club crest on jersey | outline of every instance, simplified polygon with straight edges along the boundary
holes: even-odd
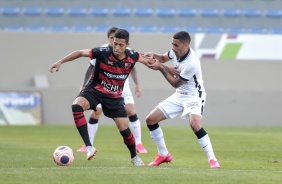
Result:
[[[113,67],[114,63],[113,61],[108,61],[107,63],[108,65],[112,65]]]
[[[125,69],[129,69],[131,66],[131,64],[130,63],[126,63],[124,64],[125,68]]]

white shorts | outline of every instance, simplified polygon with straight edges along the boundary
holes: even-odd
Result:
[[[124,92],[123,91],[122,96],[124,99],[124,103],[127,104],[134,104],[134,99],[132,94],[131,91],[129,92]]]
[[[123,91],[122,96],[124,99],[124,103],[127,104],[134,104],[134,99],[131,92],[124,92]],[[101,104],[99,104],[98,103],[97,108],[102,108]]]
[[[197,96],[186,95],[180,94],[176,92],[172,95],[160,103],[157,107],[162,111],[166,118],[170,118],[171,119],[175,117],[179,114],[182,113],[181,118],[184,119],[188,119],[190,114],[194,114],[198,115],[202,117],[204,109],[205,101],[205,96],[201,98]]]

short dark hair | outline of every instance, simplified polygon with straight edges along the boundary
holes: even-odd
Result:
[[[117,29],[118,31],[118,28],[116,27],[112,27],[108,29],[110,30],[107,31],[107,37],[109,38],[111,34],[115,33]]]
[[[173,37],[175,39],[177,39],[181,41],[181,42],[185,42],[190,44],[191,40],[191,38],[188,32],[184,31],[180,31],[176,33],[175,33]]]
[[[129,41],[129,32],[127,30],[123,29],[120,29],[116,30],[116,31],[114,36],[119,39],[125,39],[126,43],[130,42]]]

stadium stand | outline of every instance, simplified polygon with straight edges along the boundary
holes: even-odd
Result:
[[[128,30],[130,32],[135,32],[136,31],[136,27],[135,26],[125,25],[118,25],[117,27]]]
[[[47,29],[47,31],[52,32],[65,32],[69,31],[69,28],[66,26],[49,26]]]
[[[224,33],[224,29],[219,27],[208,27],[204,29],[205,34],[206,33],[213,34],[220,34]]]
[[[20,15],[20,8],[14,7],[3,7],[1,10],[1,14],[5,16],[16,16]]]
[[[92,32],[93,30],[94,29],[90,26],[81,26],[77,25],[79,26],[72,26],[71,31],[76,32]]]
[[[274,28],[269,30],[271,31],[268,33],[275,34],[282,34],[282,28]]]
[[[133,13],[135,16],[142,17],[149,17],[153,15],[153,10],[150,8],[135,8],[134,10],[133,8]]]
[[[158,27],[156,26],[141,26],[137,28],[138,33],[139,32],[146,33],[154,32],[158,32]]]
[[[164,18],[170,17],[174,17],[176,14],[175,10],[170,8],[159,8],[157,9],[156,10],[156,15],[160,17],[166,17]]]
[[[107,31],[109,28],[109,26],[95,26],[94,28],[94,32],[107,32]]]
[[[282,28],[282,10],[278,7],[282,7],[282,0],[219,0],[177,0],[177,3],[167,0],[144,0],[140,1],[136,0],[109,0],[105,1],[97,0],[39,0],[0,0],[0,30],[4,30],[4,27],[11,26],[18,27],[16,26],[24,27],[24,31],[32,31],[27,27],[34,26],[41,26],[45,27],[56,26],[67,26],[69,31],[74,26],[82,26],[87,25],[94,27],[93,31],[98,31],[99,26],[104,27],[123,25],[130,25],[131,30],[136,32],[161,31],[166,26],[172,26],[183,29],[190,27],[192,32],[203,31],[212,27],[223,28],[225,32],[232,30],[236,32],[233,28],[238,28],[238,30],[246,30],[252,28],[260,28],[267,29],[270,34],[272,29],[277,29]],[[151,25],[156,26],[158,29],[146,27]]]
[[[270,9],[272,10],[265,10],[264,13],[264,20],[263,24],[265,28],[270,28],[268,29],[275,28],[282,28],[282,10],[274,9]]]
[[[25,9],[24,7],[22,11],[23,15],[30,16],[40,16],[43,12],[42,13],[42,8],[36,7],[26,7]]]
[[[24,27],[20,26],[5,26],[3,30],[5,31],[12,32],[17,32],[24,31]]]
[[[59,16],[63,16],[65,12],[64,13],[64,8],[58,8],[52,7],[50,8],[46,8],[45,10],[45,14],[48,16],[57,16],[55,17]]]
[[[160,26],[160,31],[164,33],[174,33],[179,31],[182,29],[180,27],[172,26],[162,26],[161,28]]]
[[[26,26],[26,31],[33,32],[42,32],[46,31],[44,26],[28,26],[27,28]]]
[[[192,27],[186,26],[188,27],[185,27],[182,29],[190,33],[199,33],[203,32],[203,29],[200,27]]]
[[[101,8],[95,7],[97,8],[91,8],[89,11],[90,15],[100,17],[104,17],[108,16],[110,12],[108,8]]]
[[[256,34],[267,34],[268,33],[267,29],[261,28],[250,28],[246,31],[249,33]]]
[[[112,13],[114,16],[123,17],[129,16],[131,13],[131,9],[127,8],[113,8],[112,11]]]
[[[87,12],[87,9],[85,8],[69,8],[67,12],[69,16],[77,17],[81,17],[86,16]]]
[[[241,34],[246,33],[246,30],[243,28],[233,27],[231,28],[227,28],[226,31],[227,33],[232,34]]]
[[[195,17],[197,14],[197,10],[195,9],[186,9],[182,8],[183,9],[179,9],[177,12],[178,16],[181,17]]]

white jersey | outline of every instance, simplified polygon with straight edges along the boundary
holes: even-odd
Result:
[[[184,119],[188,118],[190,114],[194,114],[202,116],[204,108],[205,103],[206,93],[203,84],[203,80],[200,62],[194,51],[190,48],[188,54],[179,60],[177,58],[173,50],[169,51],[168,55],[174,62],[174,67],[178,67],[180,71],[179,77],[186,81],[186,83],[182,84],[180,87],[176,88],[176,92],[166,99],[159,104],[158,108],[162,111],[166,118],[173,118],[179,114],[182,113],[181,117]]]
[[[203,80],[200,61],[197,56],[195,52],[190,47],[190,50],[187,55],[187,56],[178,60],[173,50],[169,50],[169,56],[174,62],[174,67],[178,67],[180,71],[180,77],[186,81],[188,81],[187,82],[176,89],[176,92],[184,94],[188,93],[190,95],[194,96],[196,95],[200,97],[205,96],[205,90],[203,84]]]

